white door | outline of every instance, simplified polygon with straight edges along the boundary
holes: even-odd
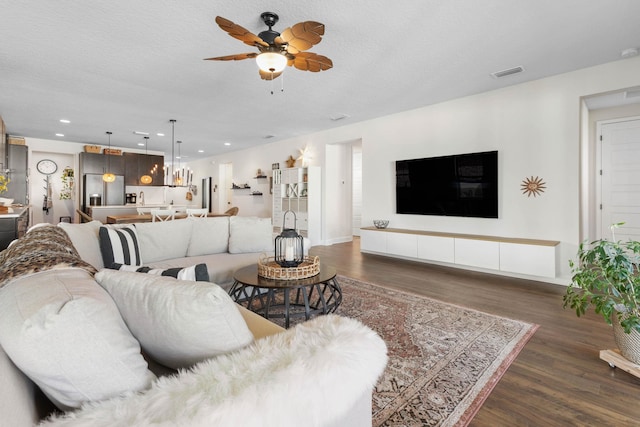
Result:
[[[615,230],[615,239],[625,241],[629,239],[640,240],[640,120],[630,120],[621,122],[603,124],[601,128],[601,218],[600,225],[602,238],[612,239],[611,225],[617,223],[624,222],[623,226]]]

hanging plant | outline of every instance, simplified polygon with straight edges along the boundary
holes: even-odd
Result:
[[[70,200],[73,198],[74,176],[74,170],[68,166],[63,169],[61,177],[62,182],[63,186],[59,196],[60,200]]]
[[[0,174],[0,194],[2,194],[8,190],[8,184],[10,183],[10,179],[3,174]]]

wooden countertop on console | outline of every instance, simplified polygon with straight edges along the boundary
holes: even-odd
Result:
[[[480,240],[500,242],[508,243],[544,246],[556,246],[560,244],[560,241],[545,240],[537,239],[515,238],[502,237],[496,236],[478,235],[454,233],[419,230],[402,229],[390,228],[380,229],[373,226],[360,228],[364,230],[386,232],[395,233],[410,234],[441,237],[457,238],[473,240]]]

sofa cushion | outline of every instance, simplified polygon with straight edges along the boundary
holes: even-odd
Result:
[[[233,216],[229,218],[230,226],[229,249],[229,253],[267,252],[273,251],[273,229],[270,218],[246,217]]]
[[[152,358],[163,365],[176,369],[189,367],[200,361],[241,348],[252,342],[253,337],[235,304],[224,290],[212,283],[184,281],[166,277],[110,270],[105,269],[96,274],[96,280],[107,290],[114,300],[132,333],[140,342],[145,352]]]
[[[230,288],[233,281],[233,273],[238,269],[253,264],[257,264],[262,253],[247,253],[231,254],[227,252],[223,253],[181,258],[159,261],[147,265],[153,268],[167,269],[174,267],[188,267],[195,264],[206,263],[210,282],[217,284],[227,290]]]
[[[115,268],[114,264],[122,264],[138,266],[142,266],[142,261],[135,224],[131,224],[126,226],[116,227],[100,227],[99,233],[100,245],[104,266],[108,268]]]
[[[211,217],[207,218],[188,218],[193,223],[192,233],[187,252],[187,256],[195,256],[228,252],[229,240],[229,217]]]
[[[43,390],[45,394],[62,410],[80,407],[83,402],[107,399],[127,392],[143,390],[149,387],[153,378],[141,353],[140,345],[128,330],[113,300],[91,277],[85,270],[71,268],[46,271],[19,278],[0,289],[0,344],[18,368]]]
[[[136,224],[142,257],[146,263],[173,258],[184,257],[186,256],[192,232],[192,221],[181,220],[143,223]]]
[[[105,267],[104,265],[99,242],[99,230],[103,223],[95,220],[87,223],[75,224],[62,222],[58,224],[67,234],[81,257],[84,261],[90,264],[99,270]]]
[[[206,264],[202,263],[184,268],[176,267],[164,269],[153,268],[145,266],[142,267],[119,264],[114,264],[114,269],[121,271],[135,272],[163,276],[171,277],[182,280],[197,281],[202,281],[209,282],[209,276]]]

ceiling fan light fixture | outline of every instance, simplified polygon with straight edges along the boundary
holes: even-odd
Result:
[[[256,62],[258,66],[261,70],[265,72],[278,73],[282,72],[285,68],[288,62],[287,58],[283,55],[279,53],[275,52],[263,52],[256,57]]]

